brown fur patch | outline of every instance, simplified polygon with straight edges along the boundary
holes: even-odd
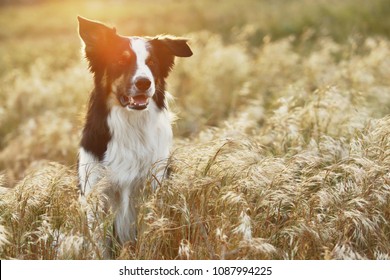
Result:
[[[107,101],[108,108],[112,108],[114,106],[121,106],[121,105],[117,97],[117,96],[122,89],[120,89],[125,87],[125,75],[122,75],[116,79],[111,83],[109,95]]]

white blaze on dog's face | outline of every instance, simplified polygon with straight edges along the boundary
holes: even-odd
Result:
[[[111,93],[108,97],[102,93],[101,98],[104,98],[109,106],[121,106],[130,110],[144,110],[152,100],[156,103],[157,107],[161,109],[166,106],[164,101],[165,81],[174,63],[174,57],[188,57],[192,55],[192,51],[187,44],[187,40],[170,36],[160,36],[152,38],[140,37],[125,37],[117,34],[115,28],[110,28],[101,23],[84,19],[79,17],[79,33],[85,45],[85,53],[89,63],[91,71],[95,74],[95,83],[100,86],[102,92],[106,92],[107,87]]]
[[[139,38],[135,37],[131,38],[130,36],[130,46],[133,51],[135,55],[135,70],[132,76],[129,77],[129,82],[130,86],[128,90],[128,95],[130,100],[130,104],[134,104],[135,109],[140,108],[146,107],[149,103],[149,99],[153,97],[156,88],[154,76],[150,67],[147,63],[151,54],[149,51],[151,47],[144,38]],[[130,109],[134,109],[130,106],[126,107]]]
[[[144,91],[146,95],[150,97],[154,94],[155,86],[154,76],[153,75],[151,69],[146,63],[151,61],[150,56],[151,55],[148,49],[150,47],[144,39],[140,38],[130,38],[131,45],[131,49],[132,48],[136,56],[136,70],[134,76],[132,77],[131,84],[133,85],[131,89],[131,94],[136,94],[137,92]]]

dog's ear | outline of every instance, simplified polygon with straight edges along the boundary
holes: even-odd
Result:
[[[84,51],[85,51],[85,55],[89,62],[90,69],[94,72],[98,71],[98,69],[104,68],[110,60],[115,50],[114,46],[118,43],[119,37],[116,33],[116,28],[111,28],[99,22],[90,20],[84,18],[79,16],[78,18],[79,24],[79,34],[85,46]]]
[[[187,39],[163,35],[165,36],[158,36],[151,39],[151,43],[160,63],[160,67],[161,75],[165,78],[167,77],[174,64],[174,57],[189,57],[193,55],[192,51],[187,43]]]
[[[188,57],[192,56],[193,53],[188,44],[188,39],[175,37],[173,36],[158,36],[153,39],[153,40],[158,47],[164,48],[171,54],[178,57]]]
[[[110,38],[116,34],[116,28],[111,28],[99,22],[95,21],[89,20],[85,18],[78,16],[79,26],[79,34],[81,38],[85,44],[87,49],[92,49],[103,44],[107,43]]]

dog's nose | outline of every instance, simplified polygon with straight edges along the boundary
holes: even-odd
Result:
[[[141,91],[145,91],[149,89],[151,85],[151,81],[147,78],[141,77],[143,78],[138,78],[135,83],[135,86]]]

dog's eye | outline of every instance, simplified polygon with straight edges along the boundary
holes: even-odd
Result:
[[[131,56],[130,52],[126,51],[125,52],[124,51],[119,59],[118,58],[117,64],[121,66],[127,65],[129,63]]]
[[[154,60],[150,57],[148,57],[145,62],[146,64],[146,65],[150,66],[154,65]]]
[[[118,65],[122,66],[126,65],[127,61],[126,59],[122,59],[122,58],[118,60],[117,63]]]
[[[117,62],[118,65],[121,66],[127,65],[129,60],[128,58],[121,57]]]

